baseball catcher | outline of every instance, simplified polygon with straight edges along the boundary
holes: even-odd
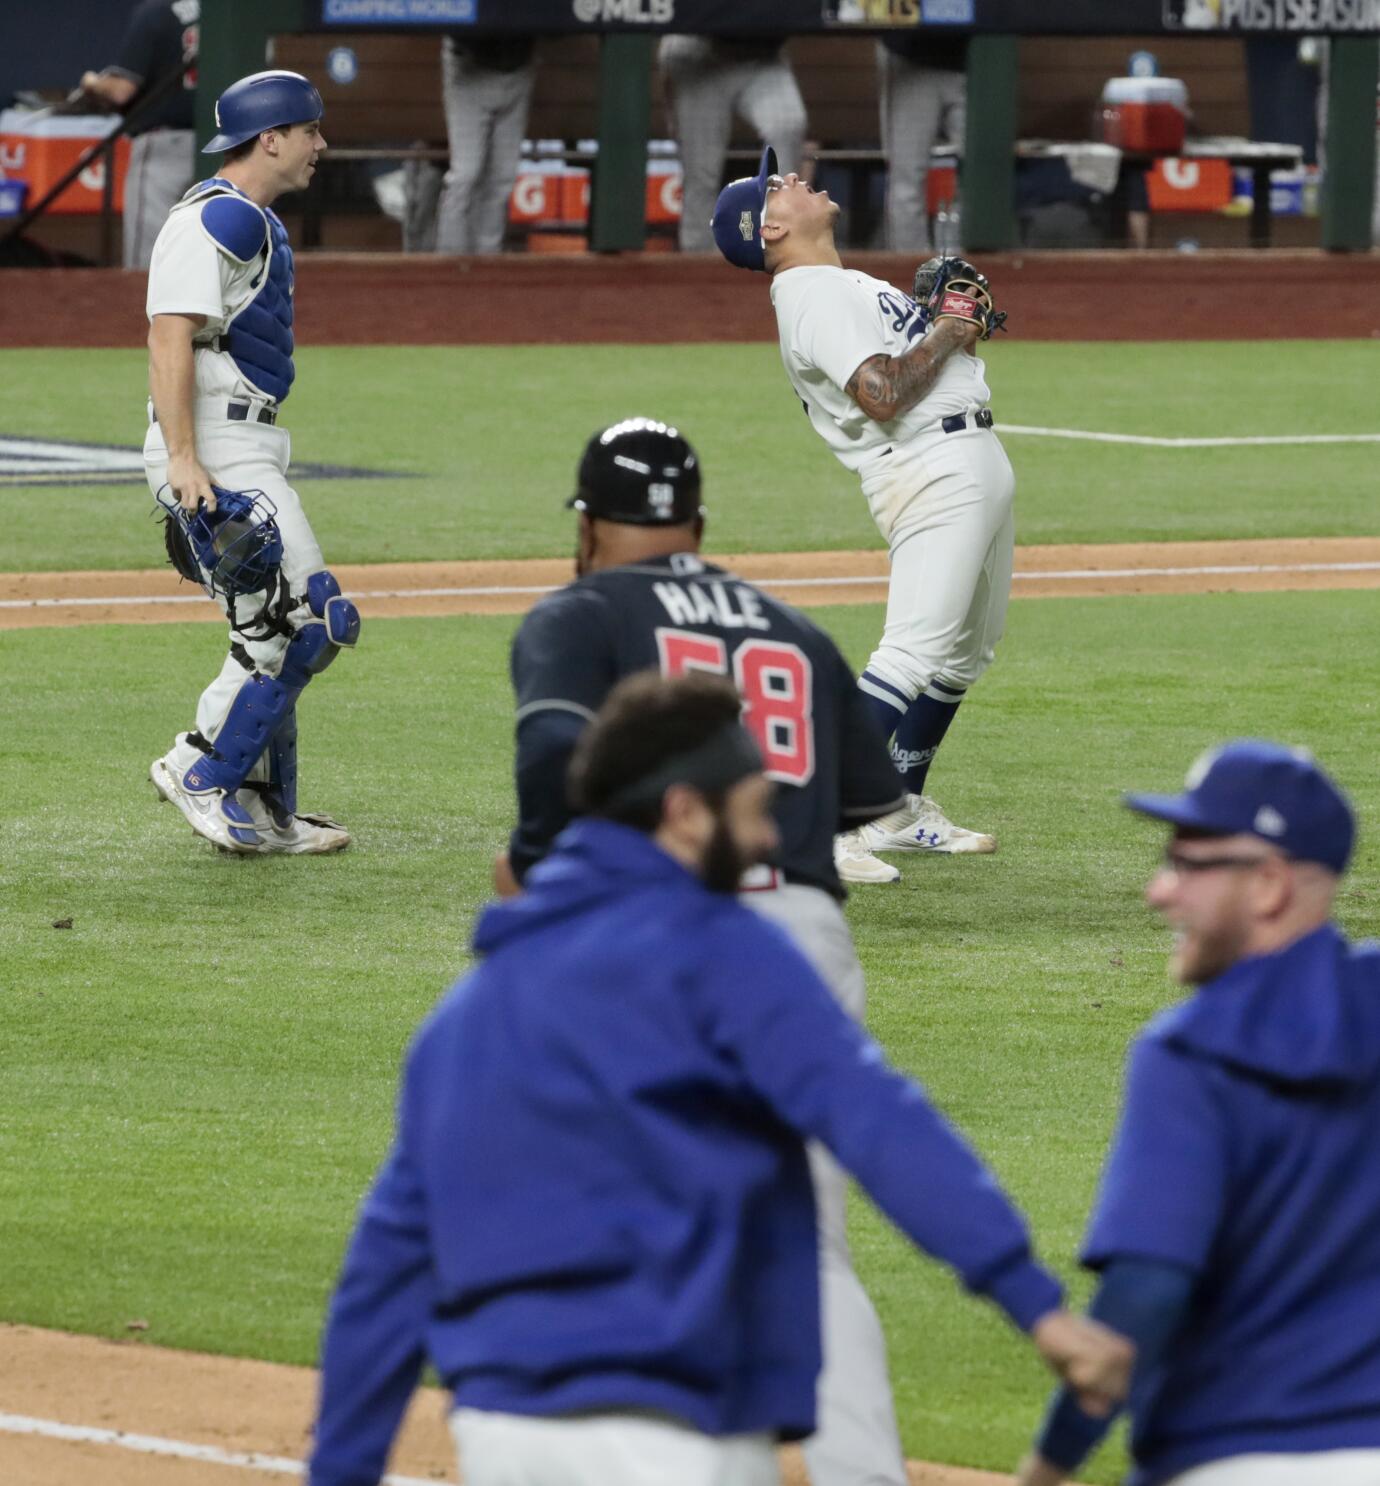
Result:
[[[968,321],[979,326],[979,340],[988,340],[996,330],[1005,330],[1006,312],[995,310],[988,278],[967,260],[952,256],[930,258],[916,270],[913,287],[913,298],[924,310],[927,324],[945,317]]]

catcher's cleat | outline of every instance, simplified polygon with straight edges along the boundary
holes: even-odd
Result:
[[[301,814],[285,815],[272,810],[259,791],[246,790],[244,801],[259,837],[259,844],[251,849],[258,854],[327,854],[342,850],[350,845],[352,839],[347,829],[331,818],[320,814],[305,815]]]
[[[899,870],[875,856],[864,840],[860,830],[854,830],[834,837],[834,862],[836,871],[843,882],[856,884],[893,882],[900,878]]]
[[[860,828],[858,833],[869,851],[910,851],[940,854],[989,854],[996,851],[997,843],[993,836],[960,828],[948,820],[934,801],[927,796],[909,795],[906,807]]]
[[[219,790],[189,791],[184,787],[183,777],[169,761],[170,755],[154,760],[150,767],[150,778],[160,798],[178,808],[196,833],[224,850],[248,854],[258,849],[260,839],[253,821],[236,796]]]

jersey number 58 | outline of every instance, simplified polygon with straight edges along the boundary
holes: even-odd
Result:
[[[762,751],[767,778],[801,787],[813,777],[815,766],[812,703],[812,666],[807,656],[794,644],[751,638],[738,645],[732,655],[731,674],[743,700],[743,719]],[[693,631],[659,628],[656,632],[661,673],[672,678],[697,669],[724,676],[730,673],[729,649],[722,638]]]

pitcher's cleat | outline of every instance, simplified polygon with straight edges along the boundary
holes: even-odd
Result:
[[[945,854],[989,854],[996,851],[997,843],[993,836],[960,828],[947,819],[934,801],[929,797],[910,795],[904,808],[860,828],[859,833],[867,851],[912,851]]]

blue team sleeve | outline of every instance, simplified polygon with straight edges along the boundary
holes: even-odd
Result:
[[[1197,1273],[1203,1266],[1221,1221],[1229,1173],[1227,1125],[1213,1091],[1210,1064],[1182,1054],[1152,1037],[1141,1037],[1132,1051],[1120,1124],[1104,1174],[1082,1254],[1083,1264],[1099,1269],[1118,1256],[1167,1260]]]
[[[425,1359],[425,1330],[433,1308],[435,1291],[422,1187],[407,1150],[401,1121],[398,1137],[362,1207],[329,1310],[322,1348],[320,1395],[309,1477],[310,1486],[375,1486],[384,1473],[388,1454]]]
[[[785,1123],[803,1135],[822,1141],[889,1217],[920,1248],[954,1268],[968,1288],[993,1300],[1024,1330],[1061,1303],[1059,1283],[1033,1260],[1024,1220],[968,1145],[930,1104],[921,1086],[888,1067],[880,1048],[840,1009],[810,965],[778,930],[756,919],[754,932],[745,932],[734,948],[731,965],[703,978],[710,1037],[740,1065],[747,1080]]]
[[[1136,1344],[1136,1363],[1131,1385],[1130,1408],[1135,1415],[1148,1387],[1152,1387],[1166,1351],[1187,1316],[1195,1281],[1193,1273],[1177,1264],[1150,1260],[1117,1260],[1107,1266],[1089,1313]],[[1099,1419],[1084,1413],[1069,1389],[1056,1391],[1035,1445],[1039,1455],[1069,1474],[1076,1470],[1103,1438],[1115,1420],[1115,1414]]]

